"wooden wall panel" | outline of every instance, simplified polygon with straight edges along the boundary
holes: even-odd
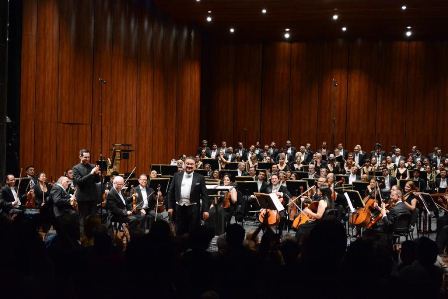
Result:
[[[448,141],[443,137],[446,124],[444,115],[448,107],[448,43],[431,41],[416,42],[402,41],[345,41],[341,40],[324,42],[296,42],[290,43],[276,42],[264,44],[256,43],[250,45],[209,39],[203,47],[212,54],[204,56],[202,70],[207,74],[202,83],[201,111],[218,111],[225,101],[232,96],[232,85],[238,105],[242,110],[226,110],[227,114],[217,119],[207,118],[206,125],[201,125],[201,137],[217,142],[225,140],[232,146],[238,141],[248,122],[242,121],[240,113],[252,105],[251,119],[260,119],[259,126],[255,120],[247,132],[247,136],[256,136],[260,131],[260,140],[264,143],[274,140],[281,146],[289,138],[297,145],[309,142],[316,148],[325,140],[330,148],[341,141],[351,151],[356,144],[361,144],[364,150],[370,151],[376,142],[380,142],[386,150],[390,150],[392,145],[400,146],[405,154],[414,143],[424,152],[430,152],[435,144],[448,151]],[[254,49],[261,48],[262,55],[259,64],[262,71],[262,79],[257,79],[257,67],[248,74],[247,65],[254,64],[258,51],[245,50],[250,47]],[[262,98],[258,108],[252,106],[258,102],[258,95],[254,93],[245,95],[242,91],[251,89],[254,85],[260,89]],[[234,131],[233,138],[223,131],[230,119],[234,119]],[[227,49],[232,49],[234,55],[218,55]],[[229,65],[235,65],[231,70],[224,68]],[[214,84],[208,84],[211,79]]]
[[[370,42],[357,42],[350,45],[348,77],[348,85],[347,106],[346,139],[346,147],[351,150],[355,145],[360,144],[363,149],[369,150],[373,145],[371,140],[375,140],[376,114],[376,88],[378,73],[377,67],[378,65],[378,57],[377,44]]]
[[[290,67],[291,55],[291,47],[290,43],[282,42],[284,43],[278,43],[266,45],[263,52],[262,98],[261,105],[261,143],[269,143],[275,141],[285,140],[289,138],[290,101],[290,81],[291,71]]]
[[[261,119],[261,80],[262,70],[261,66],[262,58],[262,49],[261,45],[253,45],[247,44],[237,48],[235,59],[235,65],[238,69],[235,73],[235,85],[234,94],[235,98],[234,131],[234,140],[242,141],[245,146],[253,144],[260,139],[260,126],[266,125],[269,121]]]
[[[20,129],[20,152],[21,168],[34,163],[34,127],[36,87],[36,76],[37,26],[37,0],[25,0],[23,3],[23,22],[22,37],[21,74],[22,78],[21,82]]]
[[[131,143],[135,151],[130,155],[130,159],[121,163],[121,172],[127,172],[137,165],[137,173],[148,171],[151,163],[166,163],[186,150],[193,151],[199,138],[200,86],[200,39],[196,32],[189,29],[186,35],[181,34],[180,26],[162,20],[140,2],[101,0],[64,1],[60,0],[33,1],[27,0],[24,4],[24,20],[22,81],[27,83],[22,84],[21,153],[21,164],[34,164],[38,171],[44,170],[55,179],[67,168],[78,162],[78,152],[80,148],[90,148],[93,162],[101,155],[109,157],[112,143]],[[183,113],[182,118],[177,119],[178,109]],[[107,84],[100,84],[99,78],[106,80]],[[181,128],[188,128],[187,133]]]
[[[291,115],[289,124],[291,133],[290,137],[293,144],[297,144],[300,142],[310,143],[313,145],[317,145],[317,138],[316,134],[317,128],[319,107],[318,103],[319,97],[320,62],[318,53],[321,49],[318,45],[306,43],[292,43],[291,48],[291,109],[290,111]]]

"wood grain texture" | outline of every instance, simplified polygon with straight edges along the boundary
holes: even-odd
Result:
[[[148,172],[151,163],[164,163],[186,151],[192,152],[199,137],[200,85],[200,37],[194,30],[187,28],[187,34],[181,34],[184,27],[159,19],[152,11],[138,3],[122,0],[70,1],[54,0],[38,1],[26,0],[24,4],[21,101],[21,165],[35,164],[37,171],[46,171],[49,177],[57,178],[66,169],[78,162],[78,152],[80,148],[90,148],[93,162],[101,155],[109,157],[112,143],[131,143],[134,150],[129,160],[123,160],[121,171],[126,172],[137,166],[137,172]],[[107,84],[100,84],[99,78],[105,79]]]

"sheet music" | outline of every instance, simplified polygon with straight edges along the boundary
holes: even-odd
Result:
[[[280,211],[284,210],[284,208],[280,201],[279,200],[278,196],[274,193],[270,193],[269,195],[277,210],[277,211],[281,212]]]
[[[345,192],[344,195],[346,199],[351,213],[355,212],[355,210],[349,197],[347,192]]]
[[[229,191],[235,187],[233,186],[228,186],[212,185],[206,185],[206,189],[210,190],[214,190]]]

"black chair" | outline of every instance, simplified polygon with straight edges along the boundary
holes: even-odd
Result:
[[[399,216],[398,217],[393,226],[392,232],[392,236],[394,241],[394,243],[399,243],[401,237],[405,237],[406,240],[413,240],[413,234],[412,236],[413,227],[411,227],[411,214],[403,214]]]

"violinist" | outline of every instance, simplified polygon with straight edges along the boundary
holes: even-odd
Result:
[[[417,191],[421,191],[422,192],[424,191],[426,186],[425,182],[420,176],[420,172],[418,169],[414,169],[412,173],[413,173],[412,179],[414,183],[416,186]]]
[[[235,188],[231,184],[230,176],[226,174],[223,177],[223,186],[231,188],[227,191],[219,191],[218,193],[219,197],[215,197],[210,207],[209,214],[210,214],[207,222],[209,226],[214,227],[215,235],[219,235],[223,234],[226,230],[226,228],[230,223],[232,212],[237,201],[237,192]]]
[[[1,193],[0,202],[1,200],[0,208],[2,208],[5,213],[12,215],[20,214],[23,213],[21,200],[19,197],[17,188],[15,186],[15,177],[11,174],[7,174],[5,180],[6,185],[1,189]]]
[[[334,203],[331,199],[331,189],[326,184],[322,184],[317,190],[317,199],[318,203],[317,210],[313,211],[307,207],[302,210],[302,213],[306,214],[310,220],[304,224],[299,227],[296,233],[296,238],[299,240],[305,235],[309,234],[316,224],[316,222],[330,217],[328,211],[334,208]]]
[[[150,223],[154,222],[156,216],[155,209],[157,198],[161,199],[161,202],[164,202],[162,192],[160,191],[155,192],[152,188],[148,186],[148,178],[146,174],[141,174],[138,179],[139,185],[135,189],[137,196],[136,201],[137,207],[137,211],[133,213],[138,214],[149,217],[149,221]],[[161,213],[157,213],[157,218],[162,219],[166,221],[168,220],[168,214],[165,207]]]
[[[60,217],[61,217],[67,214],[72,215],[76,215],[77,216],[75,200],[75,196],[70,194],[66,191],[70,182],[70,179],[64,176],[61,176],[50,192],[53,203],[53,211],[57,222]]]
[[[107,195],[107,207],[110,212],[112,217],[111,221],[122,223],[129,223],[129,227],[130,231],[134,231],[139,224],[143,226],[143,216],[139,213],[134,213],[132,205],[132,197],[126,198],[122,193],[124,185],[124,179],[120,176],[116,176],[113,180],[113,186]]]
[[[384,225],[384,232],[391,232],[392,227],[398,220],[400,216],[405,215],[410,215],[411,213],[409,209],[403,200],[402,192],[398,189],[392,190],[390,195],[389,210],[387,210],[384,201],[381,205],[382,222]]]

